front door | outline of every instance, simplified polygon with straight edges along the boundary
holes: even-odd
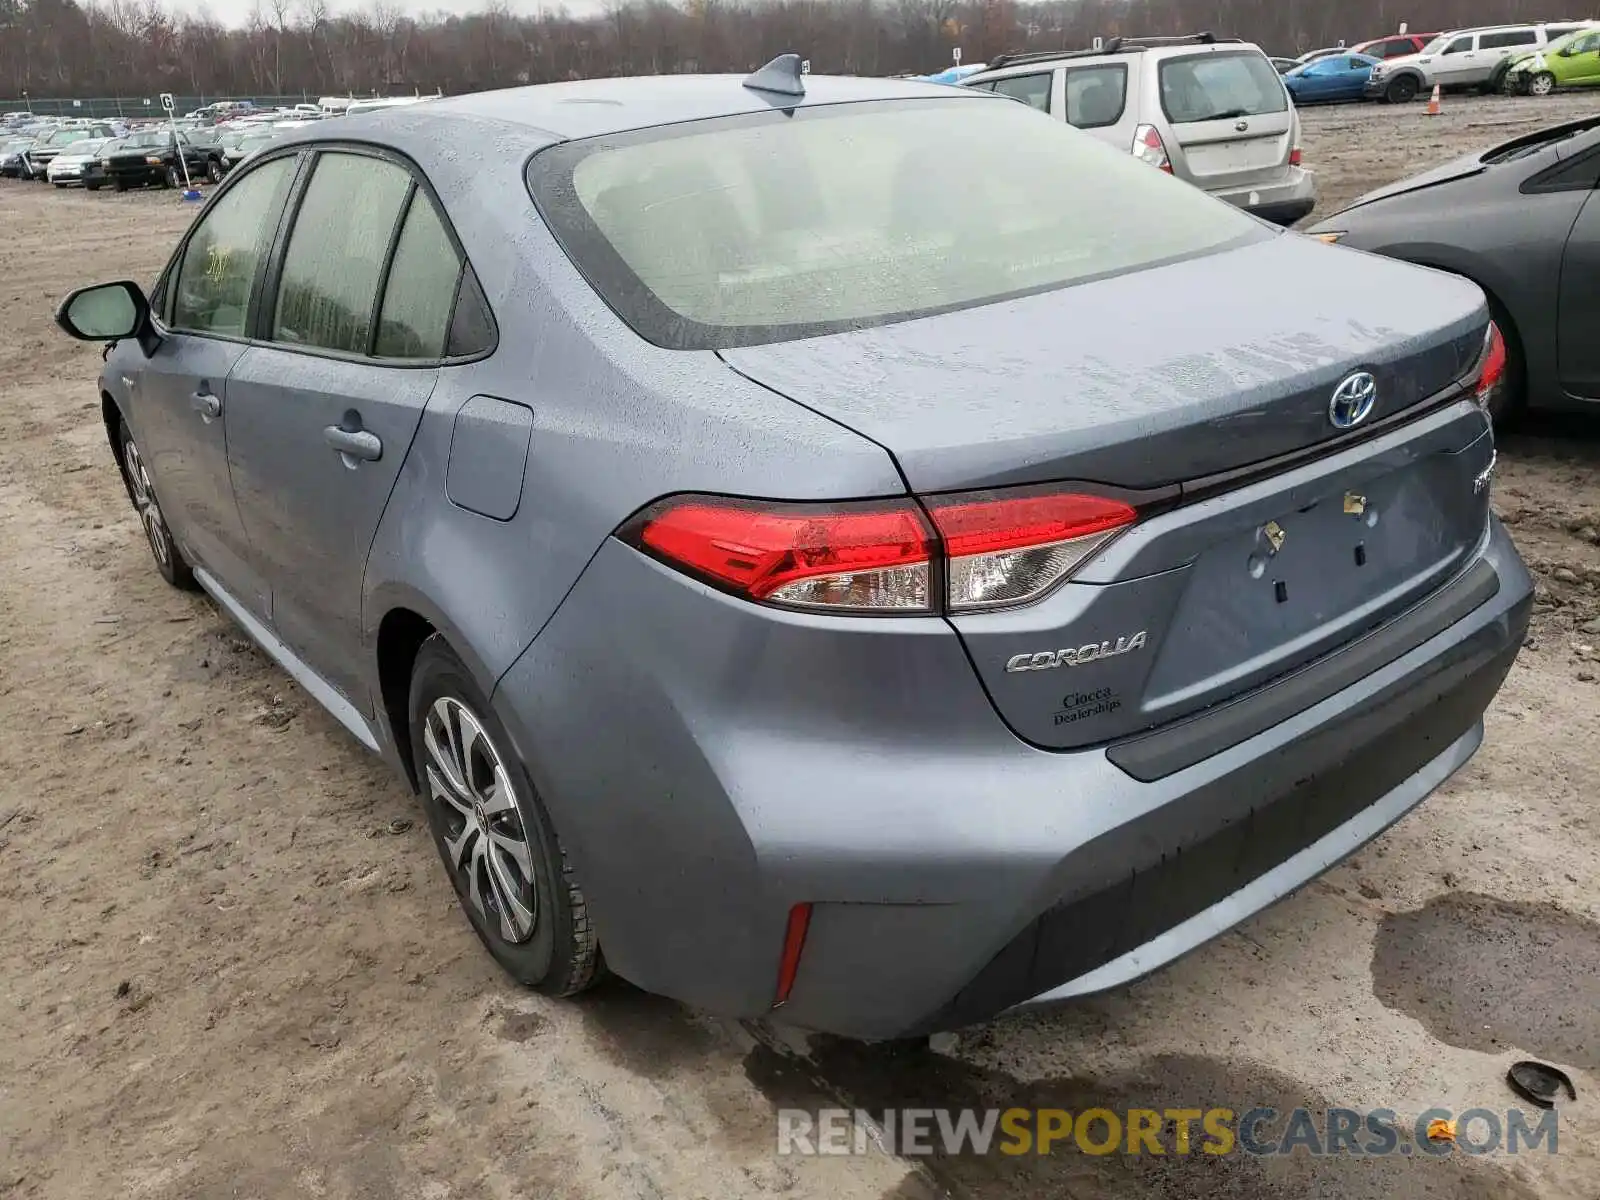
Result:
[[[258,343],[244,354],[229,380],[229,459],[245,527],[273,592],[273,625],[278,636],[323,679],[362,712],[371,715],[370,672],[362,642],[362,586],[367,557],[385,506],[439,374],[460,262],[436,209],[405,166],[383,156],[343,150],[318,154],[282,255],[275,295],[265,302]]]
[[[291,156],[268,161],[222,193],[202,215],[167,279],[161,342],[148,359],[128,358],[125,378],[131,382],[127,417],[169,528],[197,566],[204,567],[253,611],[264,615],[268,607],[267,589],[253,564],[231,484],[227,453],[229,376],[245,351],[252,293],[288,193],[297,160]]]
[[[1478,70],[1478,54],[1475,41],[1476,35],[1466,34],[1451,40],[1434,62],[1433,82],[1447,88],[1465,84]]]
[[[1595,338],[1595,330],[1600,327],[1600,194],[1590,190],[1568,236],[1560,272],[1558,328],[1558,355],[1561,384],[1566,393],[1586,398],[1600,398],[1600,339]]]

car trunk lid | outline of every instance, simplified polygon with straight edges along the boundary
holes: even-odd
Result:
[[[1077,478],[1127,488],[1154,488],[1242,467],[1341,436],[1328,417],[1332,389],[1357,367],[1375,375],[1379,395],[1369,423],[1400,412],[1463,376],[1477,356],[1487,316],[1479,289],[1457,277],[1334,247],[1290,232],[1238,249],[982,307],[857,331],[718,352],[738,372],[857,431],[891,451],[914,491],[933,492]],[[1216,302],[1219,283],[1227,288],[1226,303]]]
[[[1058,589],[1032,605],[951,617],[997,710],[1019,736],[1046,749],[1077,748],[1131,735],[1241,694],[1332,651],[1421,600],[1464,565],[1487,525],[1485,478],[1492,452],[1485,416],[1471,401],[1419,408],[1469,374],[1481,350],[1486,317],[1480,292],[1458,279],[1335,248],[1290,233],[1255,246],[966,312],[797,342],[722,351],[733,368],[877,441],[894,455],[912,490],[924,494],[1057,480],[1067,490],[1134,489],[1156,504]],[[1332,424],[1329,404],[1340,382],[1362,370],[1376,378],[1375,436],[1361,438]],[[1198,303],[1225,278],[1229,303]]]

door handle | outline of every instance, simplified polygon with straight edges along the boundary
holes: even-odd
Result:
[[[378,461],[382,452],[382,441],[373,433],[363,430],[349,430],[336,425],[330,425],[324,429],[324,439],[330,446],[348,459],[367,461]]]
[[[191,407],[207,423],[219,416],[221,412],[221,399],[207,391],[197,391],[191,395]]]

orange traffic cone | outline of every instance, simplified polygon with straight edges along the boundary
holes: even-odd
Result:
[[[1436,83],[1433,88],[1430,99],[1427,106],[1426,115],[1431,117],[1441,115],[1441,97],[1442,93],[1441,86]]]

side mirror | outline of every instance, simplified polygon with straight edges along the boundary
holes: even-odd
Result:
[[[107,342],[136,336],[147,355],[153,351],[156,339],[150,320],[150,306],[139,285],[130,281],[118,281],[78,289],[67,296],[57,308],[55,318],[60,328],[69,335],[80,340]]]

